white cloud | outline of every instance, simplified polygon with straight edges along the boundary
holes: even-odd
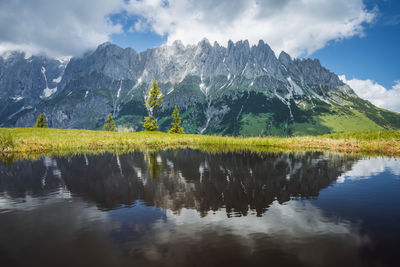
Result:
[[[205,37],[212,42],[216,41],[225,46],[228,40],[236,41],[246,39],[253,45],[261,39],[268,43],[277,53],[284,50],[294,56],[309,54],[325,46],[328,41],[363,35],[363,25],[372,22],[377,10],[367,11],[362,0],[219,0],[132,0],[128,1],[118,0],[71,0],[67,1],[43,0],[28,1],[1,0],[0,5],[0,53],[8,49],[18,49],[32,53],[44,52],[52,56],[69,55],[77,55],[110,39],[111,34],[122,32],[122,25],[115,25],[107,19],[110,14],[122,12],[134,16],[138,19],[134,25],[124,25],[130,31],[152,31],[160,35],[168,35],[168,44],[178,39],[187,44],[196,43]]]
[[[360,97],[369,101],[373,104],[379,107],[398,112],[400,112],[400,81],[396,81],[394,87],[393,85],[391,89],[387,89],[381,85],[370,79],[365,80],[361,80],[354,78],[348,81],[345,75],[338,76],[344,82],[348,84],[356,93]]]
[[[134,25],[134,29],[139,32],[143,32],[147,30],[148,30],[148,26],[147,23],[142,20],[138,20]]]
[[[122,1],[105,0],[74,0],[62,1],[46,0],[24,1],[2,0],[0,3],[0,55],[7,50],[21,50],[30,54],[45,53],[52,56],[73,55],[79,54],[90,48],[95,47],[101,43],[107,41],[112,33],[117,33],[121,31],[121,26],[112,24],[107,18],[111,13],[120,11],[122,5]]]
[[[160,35],[168,34],[168,43],[179,40],[186,44],[196,43],[206,36],[211,42],[217,41],[225,46],[228,40],[238,41],[244,39],[248,39],[250,43],[255,44],[261,39],[265,41],[277,52],[284,50],[293,56],[298,56],[304,54],[309,54],[325,46],[328,41],[363,35],[363,24],[372,22],[375,17],[376,10],[369,11],[365,9],[362,0],[278,0],[223,0],[219,1],[209,0],[171,0],[167,2],[163,0],[147,0],[137,1],[133,0],[125,7],[130,14],[142,17],[153,31]]]

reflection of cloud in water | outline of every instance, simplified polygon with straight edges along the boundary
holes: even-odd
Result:
[[[360,235],[356,226],[349,222],[325,217],[321,210],[309,202],[303,202],[291,201],[281,206],[276,200],[263,217],[247,216],[227,218],[225,210],[212,211],[208,212],[207,216],[203,217],[195,210],[187,209],[181,209],[179,213],[167,212],[167,221],[159,220],[153,225],[153,229],[144,236],[141,245],[144,250],[145,257],[150,261],[161,261],[168,266],[172,266],[184,263],[185,259],[173,257],[178,254],[177,249],[182,254],[190,253],[190,250],[208,250],[216,247],[228,250],[235,247],[241,249],[240,254],[270,253],[274,250],[275,256],[282,253],[286,256],[307,265],[319,265],[327,262],[338,263],[339,259],[346,259],[346,263],[353,263],[358,266],[358,248],[368,243],[368,239]],[[182,247],[180,243],[186,243],[187,247]],[[199,252],[203,255],[208,252]]]
[[[361,159],[352,166],[351,170],[346,172],[339,177],[338,176],[337,182],[341,183],[347,180],[354,180],[367,179],[385,171],[388,171],[397,176],[400,176],[400,163],[399,159],[393,158],[369,158],[365,159]]]
[[[280,235],[302,237],[318,234],[352,234],[351,225],[347,221],[333,222],[329,221],[329,218],[324,217],[320,209],[316,207],[309,202],[302,202],[292,201],[282,205],[275,201],[263,217],[249,216],[244,216],[227,218],[227,214],[223,209],[215,212],[208,212],[208,216],[202,217],[196,210],[190,209],[182,209],[179,214],[167,211],[168,226],[179,228],[183,225],[190,228],[197,227],[203,225],[221,227],[228,229],[238,235],[243,236],[249,236],[254,233],[262,233],[274,235],[276,234]],[[160,222],[164,228],[166,226]]]

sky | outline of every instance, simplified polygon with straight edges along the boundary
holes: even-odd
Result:
[[[277,55],[283,50],[296,58],[310,57],[319,59],[323,65],[340,76],[342,80],[349,84],[359,96],[381,107],[400,112],[400,48],[400,0],[206,0],[41,0],[0,0],[0,55],[9,50],[20,50],[29,54],[46,54],[50,56],[82,55],[85,51],[95,48],[103,42],[110,41],[122,47],[131,47],[140,52],[150,48],[180,40],[185,44],[194,44],[206,37],[212,44],[215,40],[226,46],[228,40],[236,41],[246,39],[252,44],[257,44],[260,39],[269,44]]]

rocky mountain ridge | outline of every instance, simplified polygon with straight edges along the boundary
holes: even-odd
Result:
[[[230,42],[226,48],[217,43],[211,44],[205,39],[195,45],[184,45],[179,41],[138,53],[131,48],[122,48],[110,43],[106,43],[78,58],[66,58],[52,59],[41,56],[25,58],[23,54],[14,52],[0,58],[0,125],[4,127],[31,127],[40,113],[45,113],[51,127],[97,129],[101,127],[107,114],[112,113],[118,125],[137,130],[141,129],[140,124],[147,112],[144,103],[144,96],[153,80],[157,80],[166,97],[158,119],[162,130],[168,129],[173,106],[177,104],[181,112],[186,132],[235,135],[277,135],[312,134],[336,131],[342,129],[331,125],[333,116],[346,116],[364,123],[367,128],[400,128],[399,114],[382,110],[357,97],[351,88],[340,80],[337,75],[324,68],[317,59],[293,59],[284,51],[277,57],[268,45],[262,41],[250,47],[248,41]]]

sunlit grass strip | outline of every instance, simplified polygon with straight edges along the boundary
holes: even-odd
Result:
[[[18,154],[22,155],[37,154],[63,154],[88,153],[110,151],[129,151],[137,149],[160,149],[190,147],[205,150],[223,150],[227,151],[242,150],[275,150],[304,151],[308,150],[373,155],[400,156],[400,131],[371,131],[355,132],[317,136],[283,138],[277,137],[253,137],[249,138],[239,137],[230,137],[180,134],[168,134],[160,132],[148,132],[126,133],[83,130],[48,129],[27,128],[0,128],[0,154]]]

